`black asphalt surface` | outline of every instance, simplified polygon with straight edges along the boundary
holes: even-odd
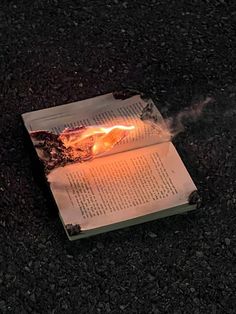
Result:
[[[236,153],[236,123],[235,38],[236,6],[235,1],[218,0],[164,1],[71,1],[8,1],[2,0],[0,4],[0,105],[1,111],[0,192],[0,313],[192,313],[236,313],[236,279],[235,275],[236,243],[235,233],[236,181],[235,159]],[[204,199],[201,208],[194,213],[172,217],[73,243],[67,239],[57,213],[53,210],[34,173],[29,151],[26,145],[20,115],[25,112],[79,100],[126,87],[135,88],[160,98],[160,110],[167,115],[172,115],[187,106],[209,95],[214,97],[216,101],[205,109],[201,119],[193,124],[187,124],[185,133],[180,134],[175,140],[176,146]]]

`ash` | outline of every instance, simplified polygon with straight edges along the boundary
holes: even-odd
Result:
[[[48,173],[55,168],[64,166],[71,163],[79,162],[83,162],[92,158],[92,149],[93,141],[87,141],[87,145],[81,145],[81,148],[77,148],[75,155],[75,150],[70,147],[66,148],[60,138],[61,133],[58,135],[48,131],[42,130],[37,131],[30,132],[30,135],[37,152],[40,159],[44,163],[45,172]],[[66,129],[67,134],[73,131],[83,132],[86,128],[82,126],[74,129]]]
[[[158,114],[154,113],[154,104],[150,102],[150,103],[147,104],[143,109],[140,116],[141,120],[148,122],[155,123],[153,124],[158,124],[163,122],[161,116]]]

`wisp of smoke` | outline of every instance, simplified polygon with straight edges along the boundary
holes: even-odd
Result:
[[[176,116],[167,118],[165,121],[167,127],[171,135],[171,137],[173,137],[180,133],[184,131],[184,123],[191,121],[196,121],[200,116],[204,108],[209,104],[215,100],[211,97],[207,97],[206,99],[200,102],[194,104],[190,107],[184,109],[184,110],[179,112]]]

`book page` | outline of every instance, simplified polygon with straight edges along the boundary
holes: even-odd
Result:
[[[48,180],[53,194],[65,225],[80,225],[82,231],[100,227],[111,224],[127,220],[188,203],[188,197],[196,188],[177,152],[171,142],[167,142],[160,144],[147,147],[102,158],[99,158],[86,163],[70,165],[53,170],[48,176]]]
[[[89,117],[93,113],[99,112],[104,106],[112,105],[117,102],[117,104],[120,100],[115,99],[111,93],[99,96],[98,96],[84,100],[71,103],[48,108],[25,113],[22,116],[26,127],[28,131],[31,131],[41,129],[50,130],[54,129],[55,133],[58,126],[57,132],[59,132],[66,127],[71,127],[78,126],[78,123],[88,124],[88,121],[78,120],[78,117],[88,115]]]
[[[130,131],[126,137],[109,152],[105,153],[104,155],[114,154],[120,152],[134,149],[170,140],[170,134],[163,127],[164,121],[158,109],[153,104],[153,112],[157,118],[157,123],[149,123],[145,122],[140,119],[143,109],[147,106],[147,102],[142,99],[139,95],[123,100],[118,100],[113,98],[112,94],[108,94],[103,96],[99,96],[91,99],[70,104],[24,114],[23,118],[26,126],[29,131],[42,130],[47,130],[58,134],[67,127],[73,128],[81,125],[86,126],[101,125],[106,127],[110,127],[115,125],[134,126],[134,130]]]

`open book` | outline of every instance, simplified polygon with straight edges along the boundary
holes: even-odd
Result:
[[[45,175],[58,208],[59,214],[69,239],[73,240],[120,228],[195,209],[197,204],[189,204],[189,197],[197,189],[171,141],[170,134],[159,111],[150,100],[144,100],[138,95],[123,100],[114,98],[112,93],[86,100],[23,114],[22,117],[27,131],[31,134],[39,130],[44,130],[59,135],[66,127],[72,129],[81,126],[87,127],[96,126],[104,126],[109,129],[115,125],[132,126],[131,130],[111,149],[91,159],[81,161],[60,164],[45,170]],[[41,152],[31,137],[39,157],[42,161]]]

